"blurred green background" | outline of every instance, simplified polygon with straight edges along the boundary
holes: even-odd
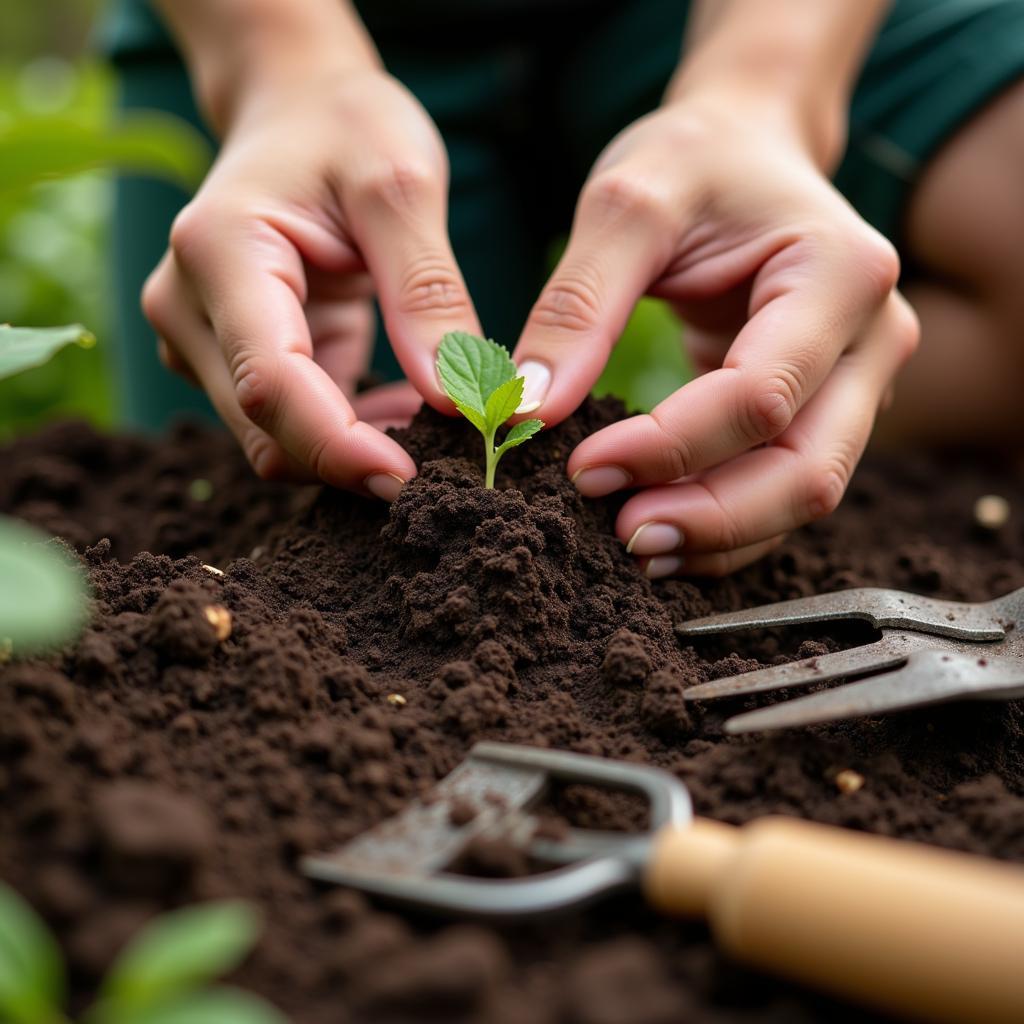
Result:
[[[0,0],[0,322],[32,327],[81,322],[94,332],[101,343],[92,351],[69,346],[47,364],[0,383],[0,441],[54,418],[80,415],[102,426],[115,426],[111,363],[114,350],[108,253],[113,167],[195,184],[208,158],[202,140],[184,125],[162,116],[117,117],[112,75],[90,50],[91,32],[105,0]],[[633,409],[648,409],[677,386],[687,373],[680,351],[678,324],[661,304],[644,300],[595,391],[620,394]]]

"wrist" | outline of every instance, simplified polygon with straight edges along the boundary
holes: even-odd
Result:
[[[756,124],[760,130],[768,132],[799,147],[821,172],[829,175],[838,164],[846,143],[847,122],[845,97],[837,90],[834,96],[828,96],[828,90],[808,88],[802,76],[788,68],[778,68],[773,74],[754,65],[735,71],[718,68],[709,73],[695,63],[684,63],[671,82],[664,97],[664,106],[682,105],[705,111],[713,117],[735,123],[741,131],[744,125]]]
[[[168,15],[184,49],[198,105],[214,132],[221,136],[227,133],[245,108],[260,97],[293,91],[299,82],[307,87],[348,74],[381,69],[381,60],[366,30],[347,3],[314,0],[219,0],[202,6],[186,24],[176,25],[169,9]],[[165,8],[178,6],[164,1]]]

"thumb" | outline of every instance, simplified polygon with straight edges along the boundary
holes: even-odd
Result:
[[[546,424],[557,423],[572,413],[583,400],[600,375],[637,302],[660,271],[667,257],[657,224],[640,209],[639,200],[634,198],[632,186],[616,176],[613,185],[603,177],[595,179],[583,190],[567,249],[533,308],[513,356],[524,380],[524,397],[518,411],[542,418]]]
[[[354,224],[360,249],[375,284],[384,324],[393,349],[404,373],[426,401],[443,412],[453,412],[453,406],[441,389],[435,370],[436,352],[443,334],[456,329],[480,335],[480,324],[447,237],[446,182],[434,170],[407,165],[393,168],[364,195]]]

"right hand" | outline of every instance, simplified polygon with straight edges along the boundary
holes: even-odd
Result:
[[[334,75],[309,74],[292,87],[251,92],[238,106],[213,169],[172,227],[169,250],[145,285],[142,307],[158,333],[164,362],[201,385],[261,477],[313,480],[390,500],[417,469],[409,455],[376,427],[409,418],[423,396],[441,411],[453,411],[437,382],[433,361],[442,333],[456,328],[480,334],[480,327],[447,237],[447,161],[440,135],[419,103],[394,79],[377,69]],[[367,368],[374,328],[370,299],[375,292],[397,357],[411,384],[391,386],[355,397],[355,384]]]

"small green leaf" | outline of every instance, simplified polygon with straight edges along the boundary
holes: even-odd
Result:
[[[43,364],[62,348],[72,343],[85,348],[93,347],[96,338],[80,324],[48,328],[23,328],[0,324],[0,379],[12,376],[20,371]]]
[[[177,910],[158,917],[125,949],[114,964],[103,986],[103,1002],[120,1012],[156,1007],[235,968],[245,958],[257,939],[260,927],[259,917],[252,905],[239,901],[221,901]]]
[[[27,903],[10,888],[0,883],[0,1019],[15,1024],[40,1024],[60,1018],[59,1009],[64,993],[64,972],[59,948],[44,924]]]
[[[218,987],[189,994],[168,1002],[126,1013],[106,1014],[103,1004],[98,1005],[99,1019],[114,1024],[287,1024],[286,1018],[270,1004],[256,996],[234,988]]]
[[[487,401],[485,409],[485,420],[487,433],[492,434],[515,412],[521,402],[525,380],[521,377],[516,377],[501,385],[491,394]]]
[[[543,428],[544,422],[538,419],[530,419],[521,422],[512,427],[497,451],[499,459],[507,450],[520,445],[532,437]]]
[[[449,332],[443,337],[438,350],[437,365],[440,379],[446,393],[456,404],[473,409],[483,416],[488,398],[499,387],[516,376],[515,366],[506,349],[493,341],[462,332]]]
[[[81,571],[47,535],[18,520],[0,517],[0,619],[0,644],[10,641],[10,653],[21,655],[57,647],[76,636],[83,624],[87,610],[85,581]]]
[[[474,408],[466,405],[460,401],[452,399],[458,411],[482,433],[486,433],[486,424],[485,415]]]

